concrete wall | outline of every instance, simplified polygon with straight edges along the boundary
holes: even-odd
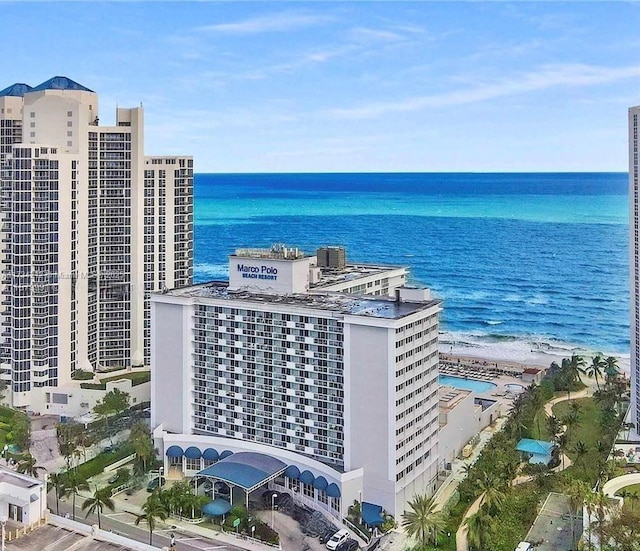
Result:
[[[229,259],[229,289],[247,288],[283,294],[307,292],[309,285],[309,271],[312,258],[308,257],[294,260],[289,260],[265,258],[251,258],[232,255]]]
[[[192,400],[189,389],[189,378],[192,371],[190,358],[187,352],[190,348],[189,334],[191,307],[158,302],[151,300],[151,315],[154,322],[152,329],[152,361],[154,382],[151,394],[151,427],[156,426],[160,420],[166,431],[180,433],[190,431],[190,417]]]
[[[345,350],[345,470],[363,468],[365,473],[363,493],[366,501],[382,505],[388,511],[395,511],[395,434],[390,434],[395,424],[395,404],[390,405],[389,400],[395,398],[395,387],[389,388],[389,364],[388,359],[391,346],[388,328],[350,324],[345,324],[345,345],[351,342],[351,347]],[[395,340],[393,351],[395,355]]]
[[[80,382],[76,382],[66,385],[53,388],[39,389],[44,391],[40,393],[30,392],[31,399],[28,410],[45,414],[62,415],[68,417],[77,417],[92,411],[94,406],[109,392],[117,389],[130,395],[130,406],[150,401],[151,386],[150,381],[133,387],[130,379],[121,379],[106,383],[106,390],[88,389],[80,389]],[[67,403],[53,403],[54,393],[58,397],[66,397]],[[84,383],[93,383],[92,379]]]
[[[446,424],[439,429],[439,468],[444,470],[445,464],[451,462],[460,455],[464,446],[477,434],[501,416],[500,406],[498,402],[483,411],[481,406],[474,403],[475,393],[471,393],[464,398],[452,409],[445,413],[441,412],[440,420]]]

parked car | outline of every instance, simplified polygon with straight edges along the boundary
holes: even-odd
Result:
[[[118,481],[119,477],[118,473],[114,474],[107,480],[108,484],[114,484]]]
[[[160,480],[157,476],[156,478],[151,479],[147,485],[147,492],[153,492],[159,486]]]
[[[349,539],[349,532],[345,529],[341,529],[334,534],[326,543],[326,548],[332,551],[337,551],[338,546],[343,543]]]
[[[323,533],[321,533],[319,537],[320,543],[327,543],[336,531],[334,526],[326,529]]]
[[[348,539],[342,543],[337,547],[336,551],[355,551],[359,549],[359,545],[357,541],[353,539]]]

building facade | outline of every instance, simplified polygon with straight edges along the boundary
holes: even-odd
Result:
[[[0,92],[1,230],[2,361],[3,379],[10,385],[12,405],[44,412],[53,395],[49,390],[68,383],[75,371],[148,365],[150,356],[150,293],[165,288],[192,284],[193,257],[193,165],[191,157],[144,157],[144,108],[117,108],[114,126],[100,126],[97,93],[65,77],[55,77],[37,86],[15,85]]]
[[[631,330],[630,341],[631,400],[631,420],[634,424],[636,433],[640,435],[640,264],[639,241],[640,204],[639,191],[640,187],[639,174],[640,165],[638,154],[638,150],[640,143],[638,138],[640,113],[640,106],[629,108],[629,178],[630,230],[630,326]]]
[[[339,517],[354,500],[379,504],[392,514],[400,515],[414,495],[434,492],[438,465],[438,325],[440,302],[431,298],[427,290],[404,287],[394,289],[396,297],[347,294],[309,288],[315,260],[291,249],[263,255],[249,248],[230,257],[230,283],[215,282],[152,295],[153,337],[152,424],[160,449],[213,449],[230,452],[251,451],[276,457],[307,477],[283,478],[281,486],[296,493],[304,501]],[[197,454],[165,457],[166,469],[193,476],[212,459]]]

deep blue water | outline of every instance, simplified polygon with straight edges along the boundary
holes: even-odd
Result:
[[[350,261],[410,265],[414,281],[427,285],[444,301],[442,327],[458,340],[479,339],[492,343],[517,342],[579,345],[604,352],[628,353],[628,218],[627,175],[622,173],[562,174],[197,174],[195,180],[195,281],[227,277],[227,255],[239,247],[266,247],[280,241],[312,253],[320,245],[345,245]]]

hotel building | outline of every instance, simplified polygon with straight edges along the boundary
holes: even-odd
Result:
[[[630,327],[631,331],[630,340],[631,401],[631,417],[630,421],[634,423],[636,433],[640,435],[640,262],[639,239],[640,203],[639,193],[640,189],[639,170],[640,166],[638,154],[640,142],[638,136],[640,128],[640,106],[629,108],[629,176],[630,232]]]
[[[393,515],[400,515],[414,495],[434,492],[438,465],[438,323],[441,301],[432,299],[428,290],[404,286],[405,268],[367,266],[364,270],[334,258],[323,271],[323,248],[314,257],[279,245],[273,249],[241,249],[229,258],[230,281],[202,284],[152,295],[152,425],[157,446],[163,453],[168,478],[190,477],[225,460],[269,464],[255,457],[271,458],[271,470],[252,484],[237,483],[247,494],[265,483],[339,519],[355,499],[380,506]],[[328,290],[347,281],[365,293],[355,294]]]
[[[117,108],[114,125],[99,125],[98,94],[66,77],[55,77],[35,87],[19,83],[0,91],[0,196],[2,280],[0,284],[2,331],[2,378],[10,385],[12,405],[45,413],[48,403],[66,404],[67,394],[56,393],[56,388],[68,384],[74,371],[149,365],[151,350],[149,294],[167,287],[180,287],[192,284],[193,256],[193,159],[179,156],[153,157],[144,156],[144,108]]]

